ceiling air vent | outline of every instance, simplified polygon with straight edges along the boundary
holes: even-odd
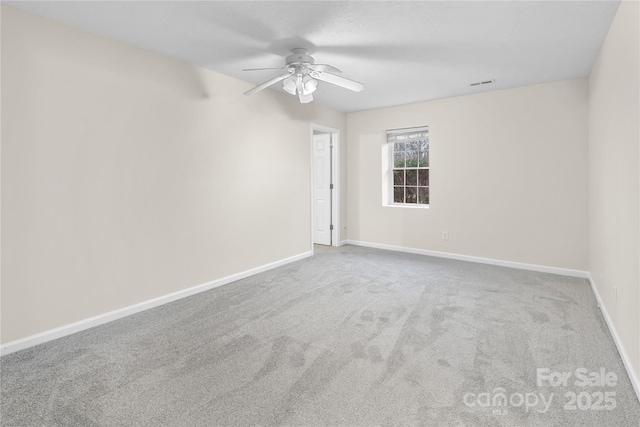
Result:
[[[495,83],[495,79],[490,79],[492,80],[487,80],[479,82],[471,83],[470,86],[477,86],[491,84]]]

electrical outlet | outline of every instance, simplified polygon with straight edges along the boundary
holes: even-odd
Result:
[[[442,234],[442,238],[443,240],[447,240],[449,239],[449,235],[447,231],[443,231]]]

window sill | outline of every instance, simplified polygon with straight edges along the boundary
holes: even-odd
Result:
[[[420,209],[429,209],[431,205],[426,205],[406,204],[383,204],[383,207],[399,208]]]

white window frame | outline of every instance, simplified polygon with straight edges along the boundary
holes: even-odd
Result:
[[[429,203],[424,204],[418,203],[396,203],[394,196],[394,170],[402,169],[406,171],[407,167],[399,168],[395,167],[395,141],[389,142],[389,134],[405,134],[413,132],[418,133],[429,133],[429,126],[420,126],[416,127],[393,129],[387,130],[385,134],[388,153],[388,179],[386,185],[388,194],[386,206],[397,207],[428,209],[431,202],[431,173],[429,173],[429,182],[427,188],[429,188]],[[430,143],[427,152],[429,155],[429,162],[427,167],[422,166],[410,167],[408,169],[425,170],[430,170],[431,163],[430,154]],[[406,192],[407,185],[405,180],[404,188]],[[427,141],[430,140],[429,135],[427,135]]]

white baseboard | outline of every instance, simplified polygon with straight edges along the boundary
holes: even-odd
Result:
[[[598,291],[593,279],[590,274],[588,278],[591,285],[592,290],[594,294],[609,330],[615,343],[635,392],[639,402],[640,400],[640,379],[635,371],[617,331],[604,303]]]
[[[312,256],[312,251],[303,253],[228,276],[209,282],[159,297],[76,322],[13,341],[0,345],[0,355],[8,354],[85,330],[90,328],[162,305],[242,279],[260,273]]]
[[[569,269],[564,268],[532,264],[509,261],[458,254],[436,251],[383,244],[352,240],[346,240],[345,244],[402,252],[436,257],[453,259],[478,263],[495,265],[525,270],[536,271],[589,279],[589,271]]]

